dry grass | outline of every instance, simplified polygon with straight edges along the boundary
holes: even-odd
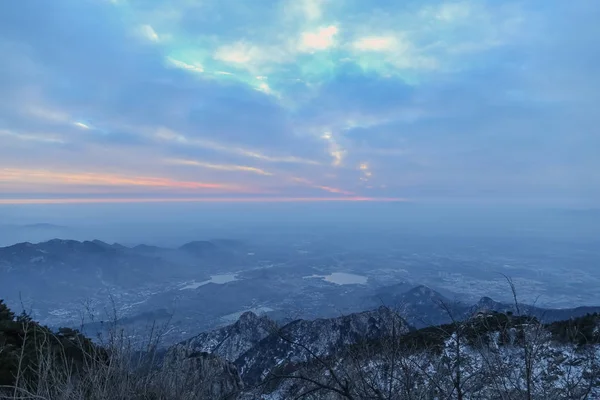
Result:
[[[219,377],[190,373],[190,364],[162,366],[161,339],[164,330],[154,325],[148,327],[144,339],[134,339],[126,334],[124,330],[119,328],[116,322],[110,324],[107,335],[98,338],[97,344],[92,344],[88,339],[74,331],[65,344],[64,337],[43,328],[28,318],[22,322],[22,345],[19,352],[17,370],[13,385],[0,386],[0,399],[89,400],[132,400],[141,399],[164,400],[179,399],[190,400],[219,398],[212,379]],[[31,354],[32,348],[35,354]]]

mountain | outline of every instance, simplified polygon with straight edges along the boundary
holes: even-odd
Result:
[[[387,288],[385,288],[377,294],[376,298],[384,304],[398,311],[399,314],[404,316],[411,325],[418,328],[450,322],[453,316],[462,316],[466,313],[464,307],[436,291],[424,285],[420,285],[408,290],[400,292],[391,291]]]
[[[178,359],[183,360],[191,354],[202,352],[209,352],[220,356],[229,361],[233,361],[247,385],[257,384],[263,376],[275,367],[280,367],[282,362],[286,361],[291,353],[295,356],[287,364],[288,369],[293,370],[296,364],[300,364],[309,360],[314,356],[327,357],[342,348],[356,343],[362,340],[371,340],[391,335],[394,330],[398,335],[408,332],[410,327],[395,313],[384,306],[376,310],[352,314],[335,318],[308,320],[296,320],[278,329],[276,324],[265,317],[259,317],[250,312],[243,314],[235,324],[218,330],[201,334],[170,349],[165,357],[168,364],[176,364]]]
[[[251,312],[246,312],[233,324],[216,330],[202,333],[194,337],[171,348],[166,357],[167,362],[174,363],[176,359],[183,359],[190,356],[190,354],[205,353],[209,353],[217,355],[228,361],[232,362],[236,360],[243,354],[257,345],[262,340],[277,330],[277,324],[265,316],[260,317]]]
[[[193,242],[183,246],[184,250],[145,245],[129,247],[116,243],[111,244],[100,240],[83,241],[55,239],[38,243],[24,242],[0,248],[0,294],[14,309],[23,307],[41,322],[49,326],[68,326],[79,328],[83,323],[89,327],[93,333],[104,331],[103,327],[96,327],[93,322],[118,320],[120,324],[137,331],[136,336],[154,322],[177,324],[177,328],[169,331],[169,344],[177,343],[188,336],[187,332],[196,332],[222,325],[221,317],[241,310],[245,305],[241,302],[256,296],[250,294],[231,300],[224,295],[207,299],[213,302],[212,313],[198,311],[198,303],[215,284],[209,284],[213,275],[233,273],[248,257],[234,249],[240,244],[234,241],[220,240],[215,244],[208,242]],[[208,286],[202,290],[182,290],[197,284]],[[166,310],[155,318],[154,311]]]
[[[495,312],[529,315],[535,317],[545,323],[572,319],[582,317],[589,314],[600,313],[600,307],[582,307],[559,309],[551,309],[538,307],[519,303],[518,308],[513,304],[508,304],[495,301],[488,297],[483,297],[473,306],[468,309],[467,314],[471,314],[475,312],[484,311],[495,311]]]
[[[467,399],[469,393],[483,399],[492,399],[497,390],[506,390],[519,398],[524,396],[521,374],[526,374],[523,368],[530,364],[537,372],[531,376],[533,390],[551,399],[594,398],[585,394],[600,393],[600,366],[594,355],[600,348],[600,317],[596,314],[545,324],[530,316],[515,316],[490,310],[488,306],[500,307],[500,303],[490,303],[490,299],[484,299],[472,308],[480,309],[461,321],[415,330],[393,311],[385,307],[374,310],[333,318],[294,321],[277,329],[275,322],[247,312],[233,325],[199,335],[168,349],[165,365],[179,365],[198,355],[219,357],[229,366],[225,376],[235,381],[231,374],[239,376],[241,392],[237,399],[269,399],[302,398],[306,392],[314,399],[380,398],[385,399],[406,398],[389,396],[382,393],[404,394],[408,398],[432,398],[456,390],[456,379],[465,379],[459,386]],[[407,292],[404,298],[422,305],[433,299],[438,300],[440,295],[424,285]],[[535,346],[536,352],[526,365],[526,346]],[[456,368],[460,368],[461,375],[457,375]]]
[[[413,326],[419,328],[450,323],[454,320],[465,320],[481,311],[492,311],[533,316],[546,323],[580,317],[590,314],[600,312],[600,307],[583,307],[559,309],[548,309],[520,303],[518,308],[513,304],[498,302],[488,297],[484,297],[474,304],[470,304],[454,300],[424,285],[420,285],[404,292],[395,292],[386,288],[380,291],[376,299],[396,310]]]
[[[49,241],[36,244],[25,242],[6,247],[0,249],[0,271],[5,274],[18,276],[23,279],[30,279],[34,281],[51,274],[49,278],[56,282],[64,281],[69,284],[81,284],[82,280],[87,280],[86,287],[94,281],[99,281],[105,284],[126,287],[138,286],[142,282],[152,279],[166,269],[167,264],[161,260],[133,252],[118,246],[114,246],[100,241],[82,241],[54,239]]]
[[[308,319],[347,315],[383,305],[396,309],[408,324],[416,328],[447,323],[453,318],[463,320],[482,308],[499,311],[511,311],[511,305],[486,303],[457,303],[452,295],[424,286],[414,287],[404,282],[385,288],[380,286],[384,280],[370,279],[364,284],[340,284],[323,279],[306,278],[331,274],[329,253],[299,255],[295,247],[286,252],[277,247],[252,245],[225,239],[189,242],[177,249],[143,245],[131,247],[108,243],[99,240],[81,241],[55,239],[35,244],[26,242],[0,249],[0,294],[12,308],[20,309],[21,304],[38,320],[49,326],[67,326],[78,328],[84,323],[96,332],[101,330],[93,322],[118,320],[136,339],[154,322],[170,327],[165,329],[165,346],[178,343],[194,334],[219,327],[236,319],[245,311],[254,310],[276,320],[280,326],[289,323],[289,315],[301,315]],[[530,308],[531,312],[544,321],[562,319],[593,312],[595,308],[556,310]],[[229,353],[223,353],[233,362],[238,360]],[[363,273],[373,278],[377,274],[372,271]]]
[[[136,287],[148,282],[158,282],[163,279],[178,280],[191,276],[184,262],[177,262],[177,249],[169,249],[141,244],[130,248],[117,243],[109,244],[99,240],[84,241],[53,239],[39,243],[24,242],[5,247],[0,247],[0,272],[35,280],[40,276],[50,274],[58,281],[64,279],[79,283],[77,279],[86,277],[94,281],[102,282],[103,286],[110,285],[121,287]],[[188,243],[180,247],[181,252],[196,256],[184,260],[197,266],[198,258],[213,255],[219,255],[219,259],[232,252],[226,249],[233,245],[226,241],[220,246],[207,241],[198,241]],[[197,270],[192,275],[196,278],[200,277]]]
[[[180,250],[196,255],[203,256],[201,255],[213,254],[220,248],[213,243],[209,241],[194,241],[185,244],[179,247],[179,251]]]
[[[464,322],[427,328],[410,332],[396,340],[378,340],[362,346],[347,347],[323,360],[314,360],[293,371],[275,369],[263,377],[262,384],[250,389],[247,398],[302,398],[309,392],[312,399],[438,399],[443,398],[484,399],[488,400],[505,398],[565,400],[580,399],[597,399],[600,394],[600,365],[597,360],[597,354],[600,349],[600,316],[594,315],[544,325],[530,317],[519,317],[493,312],[480,312]]]
[[[244,243],[238,240],[224,239],[213,239],[209,241],[202,240],[189,242],[179,247],[178,249],[187,253],[197,256],[204,257],[202,256],[228,255],[240,251],[244,249]]]
[[[22,388],[36,388],[59,399],[65,393],[103,393],[103,398],[222,399],[234,400],[308,398],[318,400],[475,398],[488,400],[505,398],[563,400],[600,398],[600,315],[595,314],[544,324],[534,317],[482,310],[461,321],[419,329],[412,328],[392,310],[383,306],[374,310],[332,318],[294,321],[279,328],[268,318],[245,312],[233,325],[198,335],[170,348],[163,357],[152,344],[143,342],[141,351],[129,352],[128,339],[117,332],[106,348],[94,344],[76,331],[63,328],[54,334],[25,315],[17,317],[0,300],[0,384],[8,385],[10,390],[0,386],[0,397],[13,398],[16,371],[23,362],[24,372],[18,380]],[[418,287],[410,294],[419,298],[435,296],[427,287]],[[486,298],[480,306],[497,306],[501,304]],[[56,357],[57,362],[48,362],[48,356]]]
[[[160,286],[173,285],[186,280],[190,276],[185,269],[157,257],[150,256],[99,241],[82,241],[53,239],[49,241],[36,244],[26,242],[0,248],[0,292],[9,305],[17,305],[24,304],[27,310],[43,323],[52,326],[69,326],[78,327],[81,323],[82,317],[86,320],[102,316],[110,319],[123,316],[136,303],[141,304],[150,295],[161,290]]]
[[[393,311],[385,307],[381,307],[376,310],[352,314],[335,318],[308,320],[299,320],[291,322],[262,340],[255,346],[238,358],[235,362],[245,382],[249,384],[256,384],[270,371],[275,367],[282,367],[284,362],[288,370],[293,370],[297,364],[306,362],[315,357],[327,357],[343,348],[357,343],[363,340],[371,340],[388,336],[394,331],[398,334],[407,333],[410,329],[409,325]],[[293,357],[289,358],[292,353]]]
[[[137,252],[139,252],[145,254],[156,254],[163,251],[167,251],[169,250],[156,246],[148,245],[144,244],[135,245],[132,249]]]
[[[125,317],[134,304],[141,304],[151,295],[191,279],[207,277],[197,271],[191,271],[187,266],[173,263],[166,259],[115,244],[109,244],[98,240],[84,241],[53,239],[48,241],[35,244],[26,242],[0,248],[0,294],[12,306],[22,304],[46,325],[56,326],[60,325],[79,326],[83,315],[87,321],[93,313],[98,317],[107,313]]]

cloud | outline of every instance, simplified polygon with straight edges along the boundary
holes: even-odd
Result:
[[[353,46],[356,50],[363,51],[376,51],[387,52],[396,50],[398,46],[398,41],[395,37],[391,36],[369,36],[360,38],[353,42]]]
[[[90,126],[82,122],[77,121],[79,122],[74,122],[74,125],[80,128],[85,129],[90,129]]]
[[[194,72],[199,73],[200,73],[204,72],[204,68],[199,64],[198,63],[194,64],[189,64],[182,61],[180,61],[170,57],[167,57],[168,63],[174,67]]]
[[[383,76],[389,76],[401,73],[404,70],[417,70],[426,71],[436,69],[440,67],[439,55],[425,50],[416,45],[406,32],[397,32],[396,33],[384,35],[372,35],[359,37],[351,43],[351,48],[358,60],[358,64],[367,69],[388,70]],[[375,53],[379,59],[379,63],[373,66],[373,59]]]
[[[300,51],[309,52],[320,51],[328,49],[334,46],[335,42],[335,37],[338,33],[338,28],[333,25],[320,28],[315,31],[303,32],[300,38],[299,49]]]
[[[573,197],[593,203],[600,200],[600,164],[595,150],[600,146],[597,133],[600,84],[595,38],[599,36],[600,5],[595,2],[567,3],[504,1],[415,1],[400,5],[396,2],[276,0],[258,4],[233,0],[81,2],[57,1],[36,3],[22,2],[0,3],[0,50],[5,56],[0,66],[0,158],[3,168],[22,171],[23,181],[3,180],[3,194],[47,190],[109,194],[137,188],[149,195],[220,189],[190,188],[197,184],[213,184],[208,177],[222,171],[218,184],[242,190],[272,191],[282,198],[320,197],[323,191],[342,197],[366,197],[374,192],[392,198],[512,197],[517,199]],[[160,160],[184,160],[178,166]],[[289,177],[305,177],[305,182],[294,181]]]
[[[347,196],[352,196],[356,194],[353,192],[338,188],[324,185],[317,184],[308,179],[299,177],[293,177],[290,179],[294,182],[331,193],[339,194]]]
[[[360,180],[366,182],[370,180],[370,179],[373,175],[371,171],[370,172],[370,167],[368,163],[366,162],[361,162],[358,167],[358,168],[361,173]]]
[[[255,150],[244,148],[237,145],[220,143],[212,140],[199,138],[190,138],[165,128],[159,128],[155,133],[155,137],[160,140],[167,141],[190,146],[194,146],[216,151],[222,153],[232,154],[268,162],[275,163],[305,164],[310,165],[319,165],[318,161],[287,155],[280,156],[264,154]]]
[[[326,131],[322,134],[321,138],[327,143],[328,147],[328,151],[333,160],[332,165],[337,167],[341,165],[343,161],[344,156],[346,152],[342,148],[338,142],[330,131]]]
[[[112,198],[24,198],[4,199],[0,198],[0,205],[65,204],[103,204],[126,203],[295,203],[328,202],[406,202],[410,200],[402,198],[394,198],[353,196],[351,197],[204,197],[196,198],[192,197],[176,198],[172,197],[160,198],[149,198],[145,197],[129,198],[120,197]]]
[[[282,45],[271,45],[259,46],[243,40],[228,44],[222,45],[216,49],[213,56],[214,60],[221,61],[231,66],[235,66],[236,68],[248,70],[252,74],[268,72],[279,65],[292,59],[287,49]]]
[[[319,19],[322,15],[322,6],[323,0],[301,0],[298,2],[300,5],[303,13],[307,20],[311,21]]]
[[[460,2],[453,2],[443,3],[438,7],[434,8],[435,18],[441,20],[445,22],[452,22],[468,20],[468,19],[472,12],[471,4],[467,1]]]
[[[58,110],[53,110],[41,107],[33,106],[29,106],[26,110],[27,113],[33,117],[40,118],[55,122],[68,122],[71,118],[67,114]]]
[[[157,33],[155,31],[152,26],[145,24],[147,25],[142,25],[140,28],[140,32],[142,36],[148,40],[153,42],[157,42],[159,41],[159,37]]]
[[[254,167],[239,165],[232,165],[216,164],[196,161],[194,160],[169,159],[165,161],[168,164],[188,166],[198,167],[203,168],[216,170],[227,171],[248,172],[260,175],[268,176],[272,176],[273,174],[262,169]]]
[[[234,147],[227,150],[233,153],[256,159],[274,163],[304,164],[309,165],[318,165],[321,164],[317,161],[294,156],[275,156],[262,154],[257,152],[237,147]]]
[[[15,132],[7,130],[0,129],[0,136],[4,136],[18,140],[29,141],[47,143],[51,143],[62,144],[66,143],[64,139],[56,135],[52,134],[36,134]]]
[[[300,21],[307,23],[312,23],[318,21],[323,17],[324,11],[324,7],[326,4],[326,0],[287,0],[282,2],[283,16],[285,21],[291,23],[297,23]]]
[[[113,174],[97,173],[76,173],[42,170],[4,168],[0,170],[0,182],[16,182],[20,184],[26,183],[31,184],[78,186],[116,186],[139,187],[183,189],[202,190],[244,192],[243,188],[239,186],[225,184],[175,180],[167,178],[136,176],[130,176]]]
[[[256,90],[263,92],[267,94],[275,94],[269,85],[265,82],[262,82],[257,85]]]
[[[247,64],[245,63],[255,62],[262,57],[262,53],[260,50],[253,46],[243,42],[238,42],[231,45],[224,46],[217,49],[214,56],[215,59],[231,63],[240,64]]]

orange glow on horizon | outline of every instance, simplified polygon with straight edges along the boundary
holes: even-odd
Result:
[[[154,177],[126,176],[111,174],[87,173],[70,173],[42,170],[16,169],[6,168],[0,170],[0,182],[9,182],[43,184],[69,185],[104,186],[128,186],[174,188],[185,189],[217,189],[229,191],[253,192],[240,186],[228,184],[173,180],[168,178]]]
[[[187,202],[192,203],[196,202],[203,203],[262,203],[279,202],[283,203],[302,202],[408,202],[408,199],[400,198],[384,198],[362,197],[355,196],[353,197],[259,197],[235,198],[212,198],[208,197],[202,198],[58,198],[54,199],[50,198],[46,199],[0,199],[0,205],[18,205],[51,204],[100,204],[123,203],[183,203]]]

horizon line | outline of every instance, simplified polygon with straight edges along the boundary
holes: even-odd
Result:
[[[109,204],[128,203],[183,203],[187,202],[210,203],[271,203],[280,202],[284,203],[303,202],[409,202],[410,200],[405,198],[375,197],[368,197],[354,196],[352,197],[258,197],[236,198],[221,197],[207,198],[203,197],[199,198],[37,198],[29,199],[25,198],[5,199],[0,199],[0,205],[19,205],[54,204],[100,204],[105,203]]]

